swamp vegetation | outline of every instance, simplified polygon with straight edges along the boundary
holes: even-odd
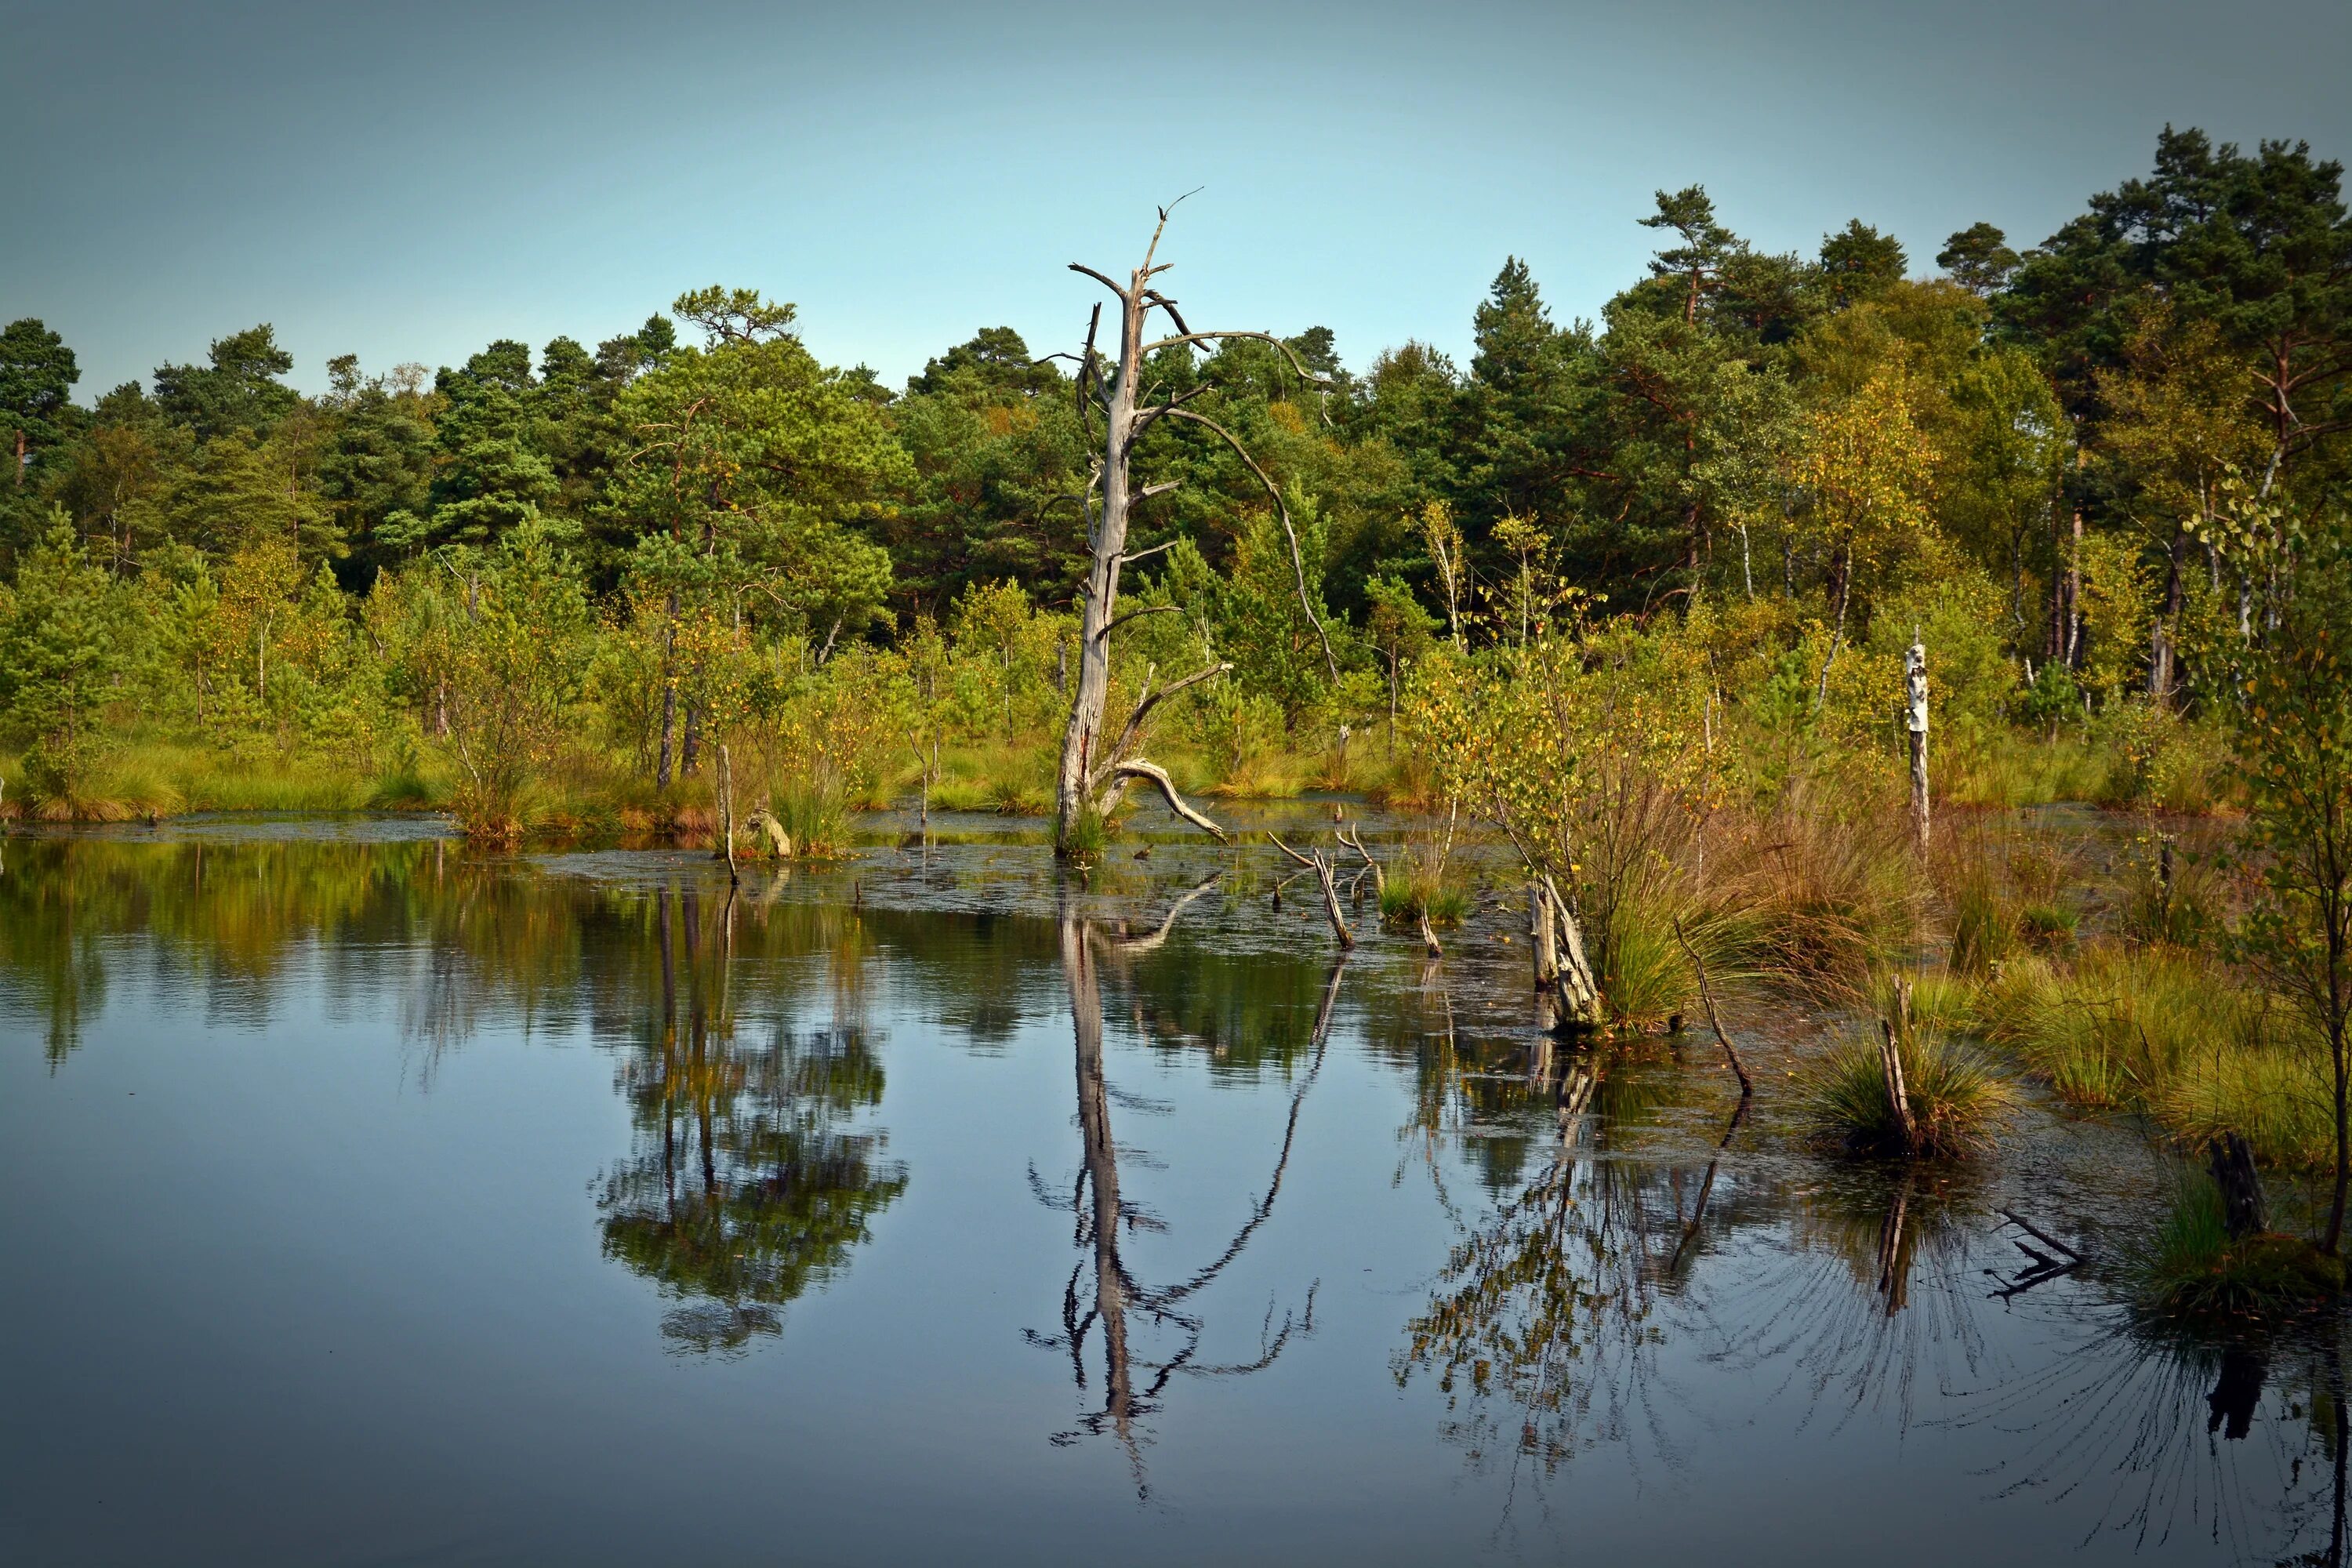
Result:
[[[1246,1541],[1198,1516],[1154,1549],[1277,1557],[1371,1482],[1383,1552],[1548,1551],[1568,1485],[1593,1542],[1641,1540],[1643,1484],[1690,1485],[1704,1450],[1738,1495],[1677,1523],[1685,1552],[1728,1551],[1760,1509],[1820,1544],[1885,1540],[1884,1489],[1987,1554],[1984,1495],[2047,1494],[2070,1534],[2124,1552],[2345,1561],[2342,1246],[2352,1174],[2352,238],[2335,163],[2167,131],[2154,167],[2021,255],[1985,224],[1954,235],[1928,277],[1859,220],[1807,257],[1766,255],[1719,225],[1702,189],[1657,195],[1655,259],[1594,321],[1556,322],[1517,259],[1478,307],[1469,365],[1408,342],[1350,372],[1328,332],[1194,331],[1163,276],[1182,225],[1165,209],[1144,253],[1062,356],[989,328],[895,391],[814,358],[784,303],[710,287],[601,345],[499,343],[436,374],[332,362],[328,394],[301,395],[267,325],[79,406],[71,352],[36,321],[0,333],[0,405],[23,454],[0,507],[0,976],[20,1051],[0,1060],[6,1172],[50,1196],[5,1221],[9,1254],[127,1292],[148,1266],[88,1238],[97,1204],[200,1279],[174,1322],[237,1347],[229,1365],[144,1371],[192,1410],[353,1321],[422,1358],[435,1399],[534,1461],[493,1463],[462,1531],[495,1545],[510,1509],[592,1560],[648,1541],[613,1456],[630,1411],[719,1431],[746,1489],[789,1456],[819,1554],[955,1538],[849,1507],[920,1445],[952,1443],[938,1520],[972,1520],[994,1487],[1129,1536],[1134,1510],[1250,1498],[1271,1465],[1299,1482]],[[110,1318],[45,1287],[11,1297],[16,1342],[99,1356]],[[415,1408],[362,1426],[348,1461],[433,1488]],[[491,1410],[467,1380],[470,1344],[393,1267],[444,1291],[527,1396]],[[659,1391],[613,1330],[650,1300],[660,1356],[695,1370],[695,1395]],[[292,1222],[209,1265],[184,1247],[272,1203]],[[749,1374],[840,1429],[778,1426],[709,1368]],[[259,1526],[260,1555],[297,1555],[331,1499]],[[60,1470],[102,1435],[79,1424],[40,1462],[60,1498],[89,1492]],[[373,1493],[389,1553],[426,1542],[428,1523]],[[1722,1435],[1788,1417],[1805,1436],[1763,1458]],[[1430,1428],[1465,1456],[1465,1485],[1431,1493]],[[258,1171],[331,1167],[340,1126],[354,1163],[292,1193]],[[361,1355],[335,1389],[381,1397],[388,1364]],[[299,1433],[261,1424],[247,1436],[299,1473]],[[561,1251],[584,1182],[595,1258]],[[65,1180],[78,1138],[108,1159],[87,1193]],[[1633,1467],[1628,1489],[1587,1482],[1597,1449]],[[1015,1426],[1069,1463],[997,1456]],[[517,1499],[594,1496],[560,1525]],[[423,1190],[368,1211],[414,1159]],[[418,1239],[462,1210],[452,1257]]]

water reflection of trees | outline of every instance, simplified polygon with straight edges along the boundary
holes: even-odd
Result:
[[[908,1181],[905,1168],[882,1157],[883,1134],[859,1119],[882,1102],[884,1074],[852,1009],[861,984],[841,972],[862,968],[854,921],[837,931],[834,1026],[797,1030],[781,1018],[746,1039],[732,1003],[736,900],[730,889],[716,941],[706,938],[699,891],[691,888],[653,899],[657,1004],[644,1010],[617,1076],[636,1127],[631,1155],[606,1173],[599,1199],[604,1254],[655,1281],[680,1304],[664,1318],[663,1331],[678,1349],[739,1351],[755,1335],[780,1331],[782,1307],[843,1268],[852,1249],[867,1237],[870,1217],[898,1197]]]
[[[1130,1232],[1166,1227],[1122,1189],[1121,1150],[1111,1123],[1114,1101],[1140,1111],[1157,1108],[1115,1092],[1106,1076],[1103,1042],[1105,975],[1124,990],[1139,1037],[1162,1042],[1186,1033],[1151,1006],[1138,967],[1164,945],[1178,915],[1209,889],[1205,882],[1178,900],[1150,935],[1110,935],[1066,908],[1059,923],[1060,952],[1072,1017],[1081,1160],[1066,1197],[1055,1195],[1031,1172],[1040,1200],[1072,1212],[1077,1259],[1064,1288],[1059,1333],[1029,1332],[1030,1342],[1068,1355],[1073,1379],[1088,1402],[1076,1426],[1052,1439],[1065,1447],[1087,1436],[1108,1436],[1125,1451],[1139,1498],[1150,1493],[1144,1458],[1147,1419],[1160,1411],[1167,1388],[1179,1377],[1223,1378],[1249,1375],[1271,1365],[1297,1335],[1312,1332],[1316,1284],[1292,1307],[1266,1303],[1254,1354],[1218,1363],[1202,1358],[1206,1299],[1275,1211],[1297,1133],[1301,1110],[1323,1065],[1343,969],[1335,963],[1325,982],[1307,1045],[1308,1060],[1294,1085],[1282,1133],[1260,1196],[1238,1229],[1194,1270],[1168,1284],[1147,1284],[1129,1268],[1123,1245]]]
[[[1613,1157],[1607,1146],[1612,1099],[1638,1100],[1640,1086],[1602,1074],[1592,1056],[1538,1048],[1521,1082],[1554,1129],[1536,1173],[1474,1219],[1456,1214],[1457,1236],[1425,1308],[1411,1320],[1392,1369],[1401,1385],[1428,1374],[1446,1397],[1445,1436],[1465,1447],[1474,1464],[1507,1463],[1516,1480],[1524,1466],[1548,1475],[1584,1447],[1663,1431],[1653,1403],[1663,1394],[1656,1354],[1667,1328],[1660,1298],[1674,1288],[1675,1250],[1694,1217],[1663,1168]],[[1518,1075],[1485,1078],[1488,1091]]]
[[[2352,1420],[2347,1420],[2340,1323],[2331,1321],[2290,1331],[2218,1334],[2145,1316],[2117,1305],[2053,1321],[2063,1351],[2034,1373],[1997,1382],[1967,1400],[1957,1424],[2000,1432],[2014,1450],[1990,1474],[2000,1496],[2088,1502],[2093,1517],[2084,1542],[2108,1532],[2127,1538],[2135,1549],[2162,1545],[2193,1531],[2227,1561],[2343,1565],[2347,1561],[2347,1459]]]

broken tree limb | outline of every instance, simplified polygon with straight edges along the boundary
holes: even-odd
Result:
[[[1115,763],[1108,770],[1113,784],[1121,779],[1135,778],[1146,780],[1157,786],[1173,814],[1223,840],[1228,837],[1224,830],[1183,800],[1166,771],[1159,765],[1141,759],[1130,759]]]
[[[1916,1153],[1918,1148],[1917,1128],[1909,1102],[1896,1030],[1893,1021],[1882,1019],[1880,1057],[1884,1087],[1894,1125],[1905,1153]]]
[[[1753,1084],[1731,1038],[1721,1024],[1703,961],[1687,937],[1680,920],[1675,918],[1673,926],[1677,941],[1693,965],[1704,1008],[1711,1029],[1721,1045],[1740,1085],[1743,1100],[1752,1095]]]
[[[1340,843],[1355,850],[1364,861],[1374,882],[1376,894],[1385,899],[1385,870],[1362,842],[1360,830],[1352,832],[1344,826],[1337,830],[1336,836]]]
[[[2052,1249],[2075,1263],[2084,1261],[2084,1256],[2074,1247],[2049,1235],[2008,1208],[1996,1210],[2010,1223]]]
[[[1319,849],[1305,856],[1288,847],[1279,837],[1269,830],[1267,837],[1285,855],[1303,867],[1312,869],[1318,877],[1328,921],[1343,950],[1353,950],[1356,940],[1341,911],[1330,863]]]

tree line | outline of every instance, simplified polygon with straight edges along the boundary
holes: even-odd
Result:
[[[2127,701],[2169,709],[2227,700],[2294,582],[2302,539],[2341,506],[2352,408],[2352,245],[2336,163],[2284,141],[2247,150],[2168,128],[2150,173],[2100,194],[2041,246],[2020,250],[1985,222],[1954,233],[1927,271],[1892,237],[1855,219],[1807,256],[1766,251],[1726,227],[1703,187],[1657,194],[1653,259],[1593,320],[1558,321],[1528,265],[1509,258],[1475,310],[1468,363],[1412,341],[1349,368],[1327,329],[1161,350],[1141,370],[1156,395],[1209,413],[1242,450],[1194,422],[1160,421],[1129,534],[1157,548],[1139,602],[1186,612],[1129,634],[1171,670],[1226,654],[1236,701],[1288,734],[1393,713],[1399,677],[1431,639],[1506,641],[1565,611],[1654,617],[1703,601],[1779,604],[1829,639],[1818,679],[1883,610],[1929,585],[1991,628],[2015,716],[2063,718]],[[600,343],[500,342],[437,372],[331,360],[325,394],[302,395],[268,323],[215,339],[207,355],[79,404],[72,348],[37,320],[0,331],[0,426],[17,459],[0,500],[0,697],[13,740],[65,790],[125,723],[289,744],[379,743],[394,730],[470,744],[479,771],[589,701],[660,784],[698,765],[702,737],[855,649],[918,660],[926,629],[973,620],[1011,583],[1034,614],[1066,615],[1088,567],[1087,484],[1099,453],[1081,380],[1005,326],[982,330],[892,391],[866,368],[823,365],[798,338],[793,306],[714,286]],[[1294,522],[1303,592],[1285,595],[1293,560],[1274,514]],[[501,717],[502,686],[539,692]]]

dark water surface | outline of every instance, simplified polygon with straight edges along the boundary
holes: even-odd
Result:
[[[2324,1346],[2199,1344],[2134,1328],[2098,1267],[2104,1243],[2168,1178],[2131,1133],[2029,1113],[1993,1170],[1908,1183],[1795,1152],[1786,1085],[1823,1022],[1798,1006],[1749,998],[1733,1013],[1763,1080],[1750,1118],[1705,1039],[1659,1046],[1599,1078],[1532,1029],[1511,888],[1497,884],[1437,966],[1386,936],[1339,967],[1306,883],[1274,909],[1271,852],[1178,838],[1065,885],[1042,847],[982,824],[928,854],[877,847],[837,871],[751,874],[736,898],[705,856],[622,850],[487,861],[404,826],[208,823],[5,843],[0,909],[0,1563],[1450,1563],[1466,1561],[2323,1562],[2341,1545],[2340,1362]],[[2004,1207],[2083,1245],[2094,1265],[2004,1295],[2031,1267]]]

